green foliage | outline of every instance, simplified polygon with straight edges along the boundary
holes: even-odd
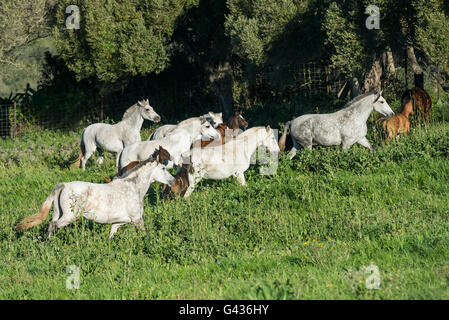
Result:
[[[245,174],[249,186],[242,188],[232,179],[220,181],[203,181],[188,200],[177,198],[164,202],[161,198],[161,186],[156,184],[151,188],[145,201],[144,217],[148,235],[141,233],[131,225],[121,227],[113,241],[108,241],[109,226],[90,222],[83,219],[58,231],[50,241],[42,241],[50,219],[22,234],[15,234],[13,225],[23,217],[35,213],[56,183],[77,180],[103,183],[105,178],[114,174],[114,155],[107,154],[103,166],[95,165],[95,156],[90,160],[86,171],[68,168],[68,164],[77,157],[81,130],[70,133],[37,130],[27,131],[22,140],[0,140],[0,247],[3,257],[0,261],[0,297],[4,299],[311,299],[447,299],[449,272],[447,244],[449,240],[448,215],[448,149],[447,101],[432,109],[433,118],[429,125],[420,127],[414,124],[412,134],[385,146],[378,131],[370,122],[369,138],[377,148],[376,154],[357,146],[343,153],[339,148],[315,148],[311,151],[301,149],[293,162],[281,156],[276,176],[262,176],[257,173],[260,165],[252,166]],[[378,265],[382,284],[379,290],[369,290],[363,284],[367,276],[357,271],[370,264]],[[66,265],[80,266],[80,290],[65,289]],[[144,130],[142,138],[147,138],[150,131]],[[399,106],[392,103],[396,111]]]
[[[449,64],[449,37],[447,36],[449,33],[449,25],[448,20],[449,16],[442,11],[442,6],[437,4],[441,1],[435,0],[431,1],[426,1],[426,3],[418,2],[417,4],[419,25],[416,31],[416,40],[421,50],[425,52],[428,58],[436,65],[445,66]]]
[[[159,73],[167,66],[170,54],[166,46],[175,26],[176,19],[184,12],[184,8],[195,4],[195,1],[181,0],[166,1],[158,0],[138,0],[120,1],[116,0],[72,1],[61,1],[57,10],[57,25],[54,30],[54,35],[59,53],[66,62],[67,66],[75,73],[78,79],[93,77],[106,82],[113,82],[126,77],[150,73]],[[70,4],[79,5],[81,18],[79,30],[65,30],[65,8]]]
[[[326,13],[326,18],[323,26],[327,34],[326,44],[329,46],[334,48],[335,52],[331,57],[331,61],[333,66],[344,73],[350,75],[354,75],[361,74],[366,68],[369,58],[365,50],[365,45],[367,45],[367,41],[361,36],[360,31],[362,27],[357,23],[359,19],[353,20],[350,18],[354,18],[354,11],[348,13],[346,10],[342,10],[334,1],[329,7]],[[354,10],[359,6],[355,6]]]

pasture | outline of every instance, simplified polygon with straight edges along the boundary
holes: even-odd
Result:
[[[358,144],[343,153],[340,147],[315,147],[311,150],[301,149],[293,160],[288,160],[286,153],[281,153],[276,176],[263,176],[258,173],[259,165],[253,165],[245,174],[248,186],[242,187],[233,179],[218,181],[202,181],[188,199],[177,198],[163,202],[161,195],[162,186],[156,183],[149,191],[145,200],[144,220],[149,237],[131,225],[122,226],[112,241],[107,241],[110,227],[81,219],[72,225],[57,231],[49,241],[44,240],[50,218],[22,234],[16,233],[13,227],[20,219],[35,213],[57,183],[77,180],[101,183],[114,173],[115,156],[107,153],[102,167],[95,163],[97,153],[90,159],[85,171],[69,168],[70,161],[78,156],[81,130],[73,132],[58,132],[36,129],[29,129],[20,140],[0,140],[0,299],[449,299],[449,126],[447,122],[448,104],[435,104],[430,125],[412,127],[411,134],[385,145],[379,127],[374,126],[374,117],[370,117],[368,138],[377,150],[376,155]],[[66,289],[66,268],[71,264],[80,268],[80,289]],[[380,274],[380,289],[368,289],[364,283],[370,275],[362,272],[369,265],[378,266]],[[143,140],[149,136],[150,129],[141,131]]]

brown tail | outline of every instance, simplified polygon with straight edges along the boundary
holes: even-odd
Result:
[[[286,143],[287,137],[287,132],[291,122],[290,121],[285,124],[284,129],[283,135],[281,137],[278,144],[281,151],[284,151]]]
[[[82,152],[83,151],[80,151],[79,156],[75,162],[74,162],[69,166],[71,167],[69,168],[80,167],[81,162],[81,158],[84,156]]]
[[[17,231],[22,231],[32,227],[39,224],[46,219],[51,208],[53,200],[59,195],[60,191],[64,188],[64,184],[58,184],[53,190],[46,200],[43,204],[39,212],[24,219],[20,222],[15,227]]]
[[[76,161],[69,166],[71,167],[69,168],[80,167],[81,162],[81,158],[84,157],[85,151],[85,147],[83,141],[83,137],[81,140],[80,147],[80,151],[79,156]],[[84,135],[84,132],[83,133]]]

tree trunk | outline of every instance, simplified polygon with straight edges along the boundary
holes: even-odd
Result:
[[[393,77],[395,75],[396,71],[395,65],[394,62],[393,54],[390,47],[386,47],[386,49],[384,53],[385,57],[384,64],[386,72],[386,77],[389,79]]]
[[[407,49],[407,55],[408,63],[412,69],[414,73],[415,74],[419,74],[423,73],[423,71],[419,64],[418,64],[414,50],[415,49],[411,46],[408,46]]]
[[[360,95],[360,87],[359,82],[357,77],[353,77],[353,78],[345,82],[344,86],[341,88],[337,95],[337,98],[342,99],[342,100],[346,98],[349,93],[350,93],[351,100],[359,95]]]
[[[363,89],[365,93],[373,91],[380,92],[381,88],[382,66],[380,60],[375,57],[374,56],[372,66],[369,72],[365,78]]]
[[[353,77],[350,83],[351,95],[351,99],[352,99],[360,95],[360,85],[357,77]]]
[[[209,73],[209,79],[214,88],[214,89],[219,100],[220,106],[224,116],[224,119],[228,119],[232,114],[234,102],[233,97],[233,92],[232,88],[233,86],[231,73],[232,69],[230,62],[225,62],[219,64],[217,68],[208,67]]]
[[[418,88],[424,89],[424,76],[423,71],[419,64],[418,64],[414,50],[413,46],[408,46],[407,49],[407,57],[408,63],[411,67],[414,73],[414,83],[415,87],[420,87]]]

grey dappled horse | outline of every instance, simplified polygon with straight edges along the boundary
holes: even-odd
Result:
[[[157,158],[150,157],[123,175],[106,184],[100,184],[78,181],[57,184],[37,213],[24,219],[16,225],[16,230],[21,231],[39,224],[45,220],[53,204],[53,215],[48,230],[47,238],[50,238],[54,231],[76,221],[81,216],[99,223],[112,225],[109,238],[113,238],[114,234],[121,225],[131,223],[139,228],[144,229],[143,213],[144,209],[143,199],[153,181],[172,186],[175,181],[174,177],[168,172],[164,164],[160,164]]]
[[[139,101],[125,112],[121,121],[113,125],[102,123],[96,123],[85,128],[82,134],[81,145],[81,153],[78,161],[81,160],[82,169],[85,170],[85,164],[97,148],[100,156],[96,163],[101,164],[103,161],[103,153],[106,151],[117,153],[117,159],[116,161],[117,167],[120,154],[125,146],[141,141],[140,132],[144,119],[156,122],[160,122],[160,117],[150,105],[148,99],[143,101]]]
[[[293,147],[289,154],[290,159],[293,159],[299,146],[305,147],[311,149],[313,143],[326,146],[341,145],[343,150],[350,148],[353,144],[357,143],[374,151],[374,149],[366,138],[367,128],[366,122],[373,110],[374,110],[388,117],[394,116],[394,113],[382,95],[382,91],[378,93],[368,93],[355,98],[351,101],[341,110],[334,113],[326,114],[309,114],[301,116],[291,121],[290,128],[290,132],[293,143]]]

